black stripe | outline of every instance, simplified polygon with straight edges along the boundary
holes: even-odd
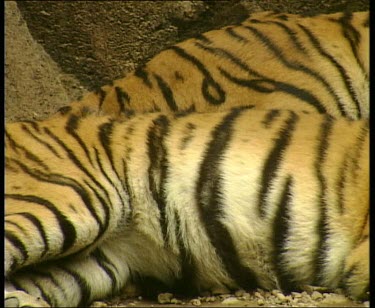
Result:
[[[228,34],[230,37],[240,42],[244,42],[248,43],[249,42],[248,39],[247,39],[236,32],[235,31],[233,28],[226,28],[224,33]]]
[[[57,305],[56,301],[54,301],[53,297],[50,296],[54,294],[48,294],[44,289],[41,284],[36,281],[35,282],[35,277],[32,282],[35,286],[36,287],[39,289],[41,296],[43,299],[45,301],[53,307]],[[23,305],[22,307],[24,307]],[[33,273],[34,275],[34,272]]]
[[[207,38],[207,36],[201,33],[199,34],[198,34],[195,36],[194,37],[195,39],[200,41],[206,44],[212,44],[212,41],[211,40]]]
[[[173,93],[171,89],[165,81],[159,75],[155,74],[152,75],[157,79],[157,83],[170,110],[174,112],[178,111],[178,107],[174,98]]]
[[[71,115],[73,116],[70,116],[66,124],[65,129],[67,132],[69,134],[77,141],[85,153],[87,158],[91,164],[92,165],[93,165],[88,148],[87,148],[85,143],[84,142],[77,133],[76,130],[78,129],[80,122],[81,119],[77,116],[75,115]]]
[[[87,305],[92,298],[90,284],[83,276],[76,272],[62,265],[58,265],[57,268],[60,269],[66,273],[73,277],[79,288],[80,289],[81,297],[79,304],[76,306],[81,307],[87,307]]]
[[[308,37],[311,43],[318,52],[324,57],[329,60],[332,64],[338,71],[353,102],[355,103],[356,111],[354,119],[359,119],[361,115],[361,106],[352,85],[350,76],[347,73],[344,67],[330,54],[325,51],[321,45],[319,41],[312,32],[302,25],[298,25],[305,33]],[[338,107],[341,111],[342,115],[347,116],[345,117],[354,118],[350,115],[345,111],[345,103],[342,103],[340,100],[338,101],[339,105]]]
[[[148,72],[145,70],[145,66],[140,66],[135,70],[134,75],[135,76],[141,79],[146,86],[151,89],[152,89],[152,84],[150,80]]]
[[[96,184],[96,186],[100,188],[106,195],[108,199],[109,200],[110,200],[110,196],[106,190],[96,178],[83,166],[82,162],[78,159],[73,150],[69,148],[66,144],[46,127],[44,127],[44,131],[58,144],[63,148],[71,161],[82,171]]]
[[[321,129],[318,141],[319,141],[317,152],[317,158],[314,165],[319,186],[319,203],[320,213],[316,228],[316,232],[319,236],[319,240],[314,255],[314,266],[315,280],[313,285],[321,285],[323,280],[325,264],[329,247],[327,241],[329,237],[329,229],[327,211],[327,184],[323,173],[324,163],[326,156],[326,152],[329,146],[329,137],[331,133],[333,122],[331,117],[327,116],[321,126]]]
[[[282,194],[274,217],[272,226],[273,238],[272,237],[273,245],[273,263],[278,279],[279,285],[284,292],[288,292],[298,290],[298,287],[292,274],[288,270],[287,266],[285,265],[284,261],[288,256],[288,252],[286,249],[290,227],[292,221],[289,213],[293,197],[292,198],[293,181],[292,177],[289,175],[286,180]]]
[[[125,105],[130,103],[130,97],[126,91],[121,88],[117,86],[116,85],[115,90],[116,94],[118,103],[120,108],[120,113],[126,113],[126,107]]]
[[[299,118],[298,115],[291,111],[290,113],[290,117],[286,120],[284,125],[279,132],[277,139],[275,139],[273,148],[270,151],[268,156],[264,164],[261,179],[261,185],[259,194],[258,199],[258,204],[259,216],[264,217],[266,213],[265,207],[267,203],[267,199],[269,191],[271,190],[272,184],[276,176],[277,171],[281,163],[285,149],[287,148],[292,138],[292,134],[295,129],[296,124]]]
[[[305,54],[306,54],[306,49],[302,44],[299,39],[298,33],[287,26],[290,23],[286,23],[279,21],[272,21],[268,20],[264,21],[257,20],[256,24],[261,24],[274,25],[280,28],[289,36],[289,40],[294,46],[297,50]],[[269,28],[268,27],[268,32],[272,33],[273,31]],[[248,42],[250,41],[246,39],[244,39]],[[288,20],[286,19],[280,19],[283,20]]]
[[[20,285],[18,280],[17,282],[17,276],[12,276],[5,278],[8,280],[9,278],[9,281],[13,286],[16,290],[25,291],[23,292],[27,293],[26,289]]]
[[[98,136],[101,143],[109,160],[110,164],[111,167],[115,174],[116,174],[117,178],[121,178],[120,177],[115,167],[114,162],[113,155],[111,147],[112,135],[113,133],[114,123],[113,119],[108,122],[104,123],[103,124],[99,126],[99,131]]]
[[[36,141],[45,147],[57,157],[61,159],[62,158],[54,148],[48,143],[40,138],[32,132],[31,131],[25,124],[22,124],[21,126],[22,130],[26,133]],[[40,134],[39,129],[37,131],[39,135]],[[35,127],[32,124],[33,128]]]
[[[67,290],[63,287],[59,281],[57,281],[53,274],[57,275],[61,274],[58,272],[53,270],[55,269],[53,262],[53,261],[49,262],[44,263],[49,266],[44,267],[43,265],[42,265],[38,267],[32,267],[32,273],[40,276],[44,279],[48,279],[48,282],[44,282],[48,284],[52,283],[54,284],[54,288],[58,289],[64,296],[65,298],[68,297],[69,290]],[[57,305],[57,303],[52,302],[48,302],[53,306]],[[55,290],[53,294],[51,294],[52,296],[55,294]],[[52,269],[49,267],[50,265]]]
[[[357,141],[354,147],[354,154],[353,154],[351,163],[352,165],[352,169],[351,171],[354,183],[356,183],[357,178],[360,173],[360,170],[364,170],[363,169],[359,164],[359,159],[360,161],[362,155],[366,153],[367,156],[368,154],[369,149],[367,147],[364,151],[365,142],[368,137],[369,139],[369,120],[365,120],[363,125],[359,134],[357,138]]]
[[[42,258],[45,254],[45,253],[49,251],[49,246],[47,236],[42,224],[41,223],[39,219],[41,219],[40,218],[30,213],[25,212],[21,212],[19,213],[9,214],[5,216],[8,218],[12,216],[21,216],[26,219],[30,221],[38,231],[43,241],[44,247],[44,248],[41,254]],[[12,221],[8,221],[6,220],[7,223],[15,223]]]
[[[343,35],[348,41],[351,47],[352,52],[354,57],[355,58],[357,63],[361,69],[366,78],[368,77],[364,67],[363,66],[359,58],[358,51],[358,47],[360,42],[361,36],[358,30],[351,24],[353,16],[353,12],[345,11],[342,16],[342,17],[337,20],[341,26]]]
[[[123,169],[124,181],[123,186],[125,189],[126,195],[128,196],[129,200],[128,205],[129,203],[129,208],[130,212],[127,216],[126,213],[123,213],[123,218],[125,218],[120,220],[127,222],[126,223],[130,224],[132,217],[133,208],[134,200],[134,195],[133,191],[130,186],[129,182],[128,173],[128,168],[126,160],[122,159]]]
[[[341,165],[336,183],[337,206],[338,209],[340,214],[344,214],[344,205],[345,193],[345,189],[347,186],[347,180],[349,168],[349,154],[346,154],[343,162]]]
[[[10,194],[5,194],[5,197],[10,199],[22,201],[37,204],[42,206],[46,208],[52,212],[56,218],[58,222],[59,226],[61,230],[64,235],[63,246],[63,251],[65,251],[71,247],[75,243],[77,238],[77,234],[74,226],[64,214],[52,203],[45,199],[41,198],[37,196],[30,195]]]
[[[176,210],[174,213],[176,224],[176,235],[177,243],[179,250],[180,254],[179,259],[180,257],[180,273],[181,271],[180,277],[174,284],[175,288],[174,288],[177,293],[188,294],[196,294],[198,291],[197,287],[195,283],[197,281],[195,264],[189,252],[189,248],[185,245],[183,232],[181,228],[181,220],[178,212]]]
[[[164,143],[164,139],[168,133],[170,124],[168,119],[165,115],[161,115],[153,121],[153,125],[149,129],[147,136],[148,155],[150,163],[148,170],[149,184],[152,195],[158,206],[160,214],[160,224],[164,239],[167,240],[167,225],[165,209],[166,205],[166,198],[164,188],[168,170],[167,160],[168,154]]]
[[[25,165],[20,162],[16,161],[17,164],[21,167],[24,172],[32,177],[36,178],[38,181],[42,181],[55,184],[62,186],[67,186],[73,189],[80,197],[93,217],[96,221],[99,227],[99,231],[95,240],[97,240],[105,231],[105,230],[99,216],[96,212],[95,208],[93,207],[93,203],[88,193],[85,189],[81,187],[80,183],[75,180],[71,178],[66,177],[61,174],[54,174],[50,173],[46,174],[36,170],[30,169]],[[102,203],[102,207],[104,208],[107,206],[106,203]],[[109,200],[108,192],[105,191],[105,192]],[[69,246],[64,249],[67,249],[71,246]],[[108,202],[110,205],[110,200]]]
[[[234,64],[249,74],[259,78],[260,79],[243,79],[237,78],[232,75],[221,67],[219,69],[222,75],[233,82],[241,86],[250,88],[257,91],[265,93],[271,93],[277,91],[284,92],[300,99],[315,107],[320,113],[326,113],[326,109],[321,103],[314,95],[303,89],[295,87],[294,85],[272,80],[256,71],[252,69],[246,64],[229,52],[223,49],[219,48],[208,47],[198,43],[196,43],[196,46],[206,51],[221,57],[232,62]]]
[[[59,115],[65,115],[69,113],[70,111],[71,113],[72,107],[70,106],[64,106],[60,108],[56,111],[59,113],[61,114]]]
[[[9,225],[11,225],[18,229],[21,233],[27,233],[26,229],[18,224],[20,223],[22,223],[20,220],[19,223],[18,222],[10,221],[5,218],[4,222]],[[15,214],[7,214],[6,217],[9,218],[9,217],[18,215],[17,213]],[[18,231],[17,232],[18,234]]]
[[[22,255],[23,259],[24,262],[28,260],[29,256],[28,251],[24,243],[19,239],[17,235],[12,232],[8,230],[4,230],[4,235],[7,240],[15,247],[19,250]],[[10,267],[10,270],[13,271],[13,270],[18,264],[19,263],[15,260],[13,260],[13,262]]]
[[[188,122],[185,126],[184,135],[180,137],[181,141],[179,145],[179,149],[181,150],[185,150],[190,142],[194,137],[195,135],[196,125],[192,123]]]
[[[271,124],[280,116],[280,110],[273,109],[268,112],[267,113],[261,123],[266,127],[264,128],[270,128]]]
[[[95,157],[101,172],[107,180],[116,191],[117,194],[121,200],[121,204],[117,204],[116,202],[116,207],[125,208],[125,205],[126,203],[122,197],[122,195],[117,186],[113,180],[113,178],[108,175],[104,169],[98,150],[95,147],[94,149],[95,153]],[[118,179],[119,179],[119,176],[116,171],[114,171]]]
[[[289,37],[290,42],[294,45],[297,50],[305,54],[306,54],[306,47],[300,42],[298,33],[295,31],[289,28],[288,27],[286,24],[278,21],[270,21],[265,23],[270,24],[276,25],[284,30],[285,32]]]
[[[112,291],[111,294],[106,295],[108,296],[112,296],[119,291],[122,286],[121,281],[118,280],[116,274],[118,271],[116,267],[108,258],[101,249],[100,250],[99,248],[92,252],[91,256],[94,258],[98,265],[100,267],[104,270],[110,279],[111,281],[110,286],[112,287]]]
[[[236,282],[240,286],[247,289],[254,289],[257,285],[257,280],[255,275],[251,269],[242,265],[232,237],[225,225],[221,222],[221,218],[224,214],[223,207],[225,206],[221,197],[223,190],[221,179],[222,175],[220,172],[220,164],[223,156],[231,140],[234,122],[241,114],[244,109],[237,108],[226,114],[221,123],[216,126],[212,133],[212,138],[209,143],[200,167],[199,176],[196,186],[196,196],[201,222],[205,228],[210,241],[228,273]]]
[[[48,165],[45,164],[43,160],[42,160],[37,156],[29,151],[23,146],[18,144],[11,136],[6,130],[5,133],[5,134],[9,142],[9,144],[13,150],[17,153],[19,153],[17,149],[22,150],[22,151],[27,159],[32,161],[34,162],[42,168],[47,171],[49,170],[49,169]]]
[[[182,48],[173,45],[170,49],[175,51],[179,56],[190,62],[204,75],[204,79],[202,84],[202,88],[201,90],[204,97],[209,103],[215,105],[219,105],[224,103],[226,99],[226,94],[219,84],[214,80],[209,72],[205,67],[203,63],[201,62],[195,57],[189,54]]]
[[[108,94],[101,88],[100,88],[95,91],[96,96],[97,94],[99,98],[99,103],[98,107],[100,111],[101,110],[106,96]]]
[[[109,202],[106,202],[104,199],[98,192],[90,183],[85,180],[83,180],[83,183],[89,187],[99,201],[105,214],[104,221],[102,225],[102,231],[107,230],[109,224],[110,216],[110,209],[109,207],[113,208],[113,204]],[[95,209],[93,209],[95,213],[96,213]]]
[[[334,98],[336,102],[339,107],[341,106],[339,103],[340,99],[335,90],[319,73],[307,67],[300,63],[296,62],[292,62],[288,61],[284,55],[283,50],[281,49],[265,35],[257,29],[253,27],[248,26],[244,26],[244,28],[250,31],[277,57],[280,62],[281,62],[287,67],[294,70],[302,72],[312,77],[316,80],[320,82],[326,89]],[[340,109],[340,112],[343,113],[343,110]]]
[[[239,85],[245,87],[255,90],[259,92],[264,93],[282,92],[288,94],[297,98],[313,106],[320,113],[327,113],[327,110],[315,96],[309,92],[301,88],[298,88],[290,84],[285,83],[276,81],[273,81],[269,79],[252,79],[252,80],[236,78],[229,73],[223,69],[219,68],[221,72],[226,78]]]

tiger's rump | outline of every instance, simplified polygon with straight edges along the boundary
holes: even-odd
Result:
[[[6,273],[13,283],[32,293],[36,286],[29,281],[37,280],[42,299],[57,305],[78,305],[103,297],[103,289],[117,292],[134,274],[158,279],[171,287],[181,282],[199,290],[219,288],[277,288],[287,291],[295,290],[306,284],[315,284],[334,288],[343,285],[351,296],[360,297],[368,291],[369,272],[368,239],[369,188],[368,163],[368,120],[351,121],[318,114],[284,110],[257,110],[249,107],[218,113],[184,113],[180,114],[152,113],[134,116],[122,121],[96,116],[56,118],[40,122],[8,124],[6,130]],[[65,270],[77,284],[76,295],[78,302],[54,295],[47,283],[40,277],[44,261],[48,261],[52,277]],[[42,265],[34,278],[33,273],[38,267],[23,271],[26,265]],[[101,277],[102,288],[90,277]],[[52,281],[66,283],[67,279],[59,277]]]
[[[255,104],[260,108],[316,111],[334,116],[343,116],[352,119],[369,118],[369,12],[323,14],[311,17],[302,17],[298,15],[263,12],[251,14],[249,18],[240,25],[230,26],[202,34],[171,47],[157,55],[145,65],[121,79],[115,80],[112,85],[105,86],[62,109],[62,113],[73,113],[80,114],[88,111],[112,115],[128,115],[134,113],[155,111],[172,112],[192,110],[206,112],[228,110],[232,107]]]

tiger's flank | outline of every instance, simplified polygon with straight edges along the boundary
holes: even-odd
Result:
[[[365,299],[369,290],[369,137],[368,120],[353,121],[312,112],[281,110],[260,110],[250,106],[217,113],[151,113],[131,116],[123,120],[109,117],[68,115],[39,122],[23,122],[6,125],[5,273],[7,281],[6,306],[81,306],[115,295],[126,285],[140,278],[150,277],[161,282],[171,290],[183,286],[185,291],[196,292],[221,288],[250,290],[255,288],[280,289],[286,293],[299,290],[307,284],[332,288],[341,287],[354,299]]]

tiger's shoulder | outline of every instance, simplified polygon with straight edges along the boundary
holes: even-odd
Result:
[[[82,99],[62,108],[57,116],[73,113],[79,114],[91,112],[118,116],[150,111],[175,112],[190,110],[205,112],[227,110],[233,107],[254,104],[259,108],[273,109],[313,110],[323,113],[355,119],[369,117],[369,12],[323,14],[309,17],[283,13],[261,12],[252,14],[241,24],[226,27],[204,33],[170,47],[158,54],[147,63],[126,76],[87,95]]]

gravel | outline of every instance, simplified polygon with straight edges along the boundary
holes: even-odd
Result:
[[[115,298],[110,301],[94,302],[91,307],[178,307],[195,307],[199,306],[206,307],[295,307],[370,307],[369,301],[364,302],[354,301],[345,296],[340,288],[332,292],[324,288],[316,287],[306,287],[304,291],[300,292],[292,292],[289,294],[283,294],[280,290],[265,291],[260,289],[250,292],[243,290],[239,290],[233,293],[221,294],[211,294],[206,292],[199,296],[191,298],[181,298],[171,293],[162,293],[158,295],[157,300],[147,299],[140,297],[127,297],[125,295]]]

